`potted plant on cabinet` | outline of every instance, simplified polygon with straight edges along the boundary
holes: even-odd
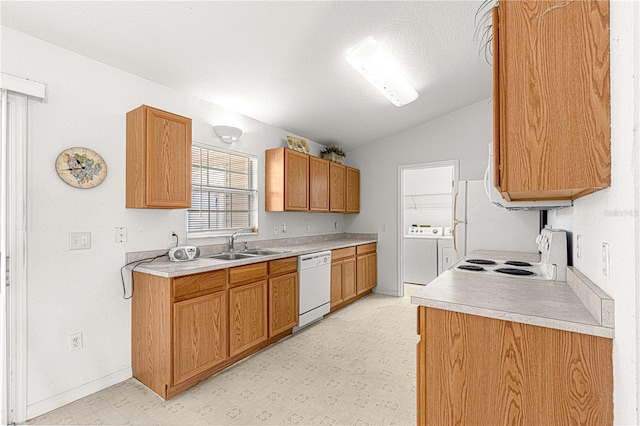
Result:
[[[340,164],[344,162],[345,152],[341,148],[336,146],[331,145],[324,148],[321,152],[322,158]]]

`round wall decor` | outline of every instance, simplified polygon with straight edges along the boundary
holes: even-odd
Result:
[[[96,187],[104,181],[107,175],[107,165],[103,158],[97,153],[90,149],[81,147],[68,148],[61,152],[57,158],[55,166],[58,174],[64,182],[74,187],[85,189]]]

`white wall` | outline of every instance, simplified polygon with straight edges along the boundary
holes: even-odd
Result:
[[[638,80],[640,75],[640,3],[612,1],[611,6],[611,126],[612,183],[611,187],[575,201],[572,208],[558,210],[549,216],[553,226],[570,232],[573,247],[572,254],[573,264],[599,286],[612,296],[615,301],[615,335],[613,351],[614,369],[614,423],[622,425],[640,424],[640,418],[637,411],[640,407],[638,386],[640,386],[638,365],[639,325],[638,309],[640,305],[640,229],[639,225],[640,199],[640,139],[639,135],[640,107],[640,93]],[[610,277],[605,277],[602,272],[602,242],[608,243],[610,252]],[[576,238],[581,235],[581,256],[577,257]]]
[[[341,222],[340,232],[344,231],[344,216],[339,214],[269,213],[264,212],[264,149],[285,145],[287,132],[121,71],[2,26],[2,72],[47,83],[47,102],[30,102],[28,196],[28,416],[33,417],[100,388],[130,376],[130,302],[123,300],[119,273],[127,252],[168,248],[170,231],[177,231],[181,242],[185,243],[185,214],[183,210],[125,209],[125,114],[142,103],[192,118],[194,141],[254,154],[259,157],[260,235],[238,238],[282,238],[335,232],[334,221]],[[55,159],[62,150],[74,146],[84,146],[94,149],[103,156],[108,166],[108,176],[103,184],[89,191],[72,188],[60,180],[54,169]],[[244,130],[243,138],[230,146],[219,141],[212,130],[213,123],[238,126]],[[68,251],[68,233],[79,231],[91,232],[91,250]],[[68,348],[69,335],[83,332],[84,349],[71,353]],[[114,227],[128,227],[128,243],[115,244]],[[285,222],[288,233],[273,236],[272,228]],[[196,244],[225,242],[220,238],[213,240],[194,240]],[[312,153],[318,154],[321,146],[311,142]],[[306,234],[306,223],[311,225],[311,232]]]
[[[471,105],[400,133],[347,153],[353,166],[361,170],[361,203],[361,214],[345,218],[349,232],[378,231],[378,285],[374,291],[386,294],[398,295],[398,243],[400,232],[397,203],[399,198],[398,166],[403,165],[460,159],[460,167],[459,174],[460,180],[482,179],[486,165],[488,153],[487,146],[492,140],[493,105],[489,100],[484,100]],[[386,226],[386,232],[381,231]]]

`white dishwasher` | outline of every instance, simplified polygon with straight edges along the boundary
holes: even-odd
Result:
[[[315,321],[320,319],[330,311],[330,291],[331,269],[331,250],[303,255],[298,257],[299,287],[299,321],[298,326],[294,328],[294,332]]]

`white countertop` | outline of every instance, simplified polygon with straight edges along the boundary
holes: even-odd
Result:
[[[337,239],[335,240],[314,243],[275,247],[268,247],[269,250],[285,250],[288,252],[276,254],[229,261],[207,258],[200,258],[192,261],[180,262],[175,262],[169,261],[167,257],[160,258],[150,263],[143,263],[135,266],[135,271],[168,278],[176,277],[205,272],[284,258],[292,257],[310,253],[347,247],[377,242],[376,240],[366,239]]]
[[[448,270],[412,296],[412,303],[417,305],[510,321],[604,337],[613,338],[613,327],[604,326],[596,319],[567,282],[526,279],[508,276],[466,273],[462,271]],[[469,256],[497,260],[519,260],[533,262],[539,261],[539,254],[480,251],[476,251]]]

